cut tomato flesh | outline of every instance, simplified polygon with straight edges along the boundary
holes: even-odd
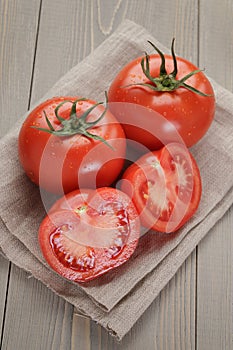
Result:
[[[143,156],[134,164],[128,168],[123,176],[122,188],[126,193],[131,194],[133,202],[140,214],[141,221],[145,227],[152,228],[159,231],[166,232],[173,232],[183,225],[194,213],[199,205],[201,194],[201,180],[199,171],[196,162],[186,147],[180,144],[173,143],[167,145],[158,151],[151,152]],[[133,186],[129,191],[129,185],[124,185],[124,180]]]
[[[148,208],[154,213],[162,220],[168,220],[176,206],[181,201],[187,204],[191,199],[193,183],[193,176],[190,171],[185,160],[180,161],[180,157],[178,155],[177,158],[172,161],[172,169],[165,172],[157,172],[153,171],[154,176],[152,180],[151,177],[144,186],[143,195],[147,203]]]
[[[72,268],[74,263],[82,268],[89,260],[88,268],[93,267],[92,261],[94,261],[94,251],[101,249],[108,253],[108,256],[115,257],[119,254],[126,244],[130,232],[129,223],[125,212],[122,207],[115,211],[114,204],[116,203],[108,203],[103,211],[101,207],[99,211],[86,206],[86,210],[82,209],[82,214],[80,215],[70,212],[67,213],[61,212],[63,222],[61,226],[55,222],[54,223],[57,227],[50,235],[50,243],[54,253],[62,264],[67,267],[70,264]]]
[[[100,189],[97,195],[95,190],[88,203],[80,203],[80,196],[78,199],[78,207],[72,200],[72,210],[63,209],[59,209],[59,206],[64,207],[63,199],[59,200],[59,205],[55,207],[56,211],[52,210],[42,223],[39,233],[39,239],[42,251],[47,261],[52,267],[56,271],[69,279],[82,282],[90,280],[125,262],[132,254],[136,247],[139,236],[140,229],[140,225],[137,212],[129,198],[123,193],[120,194],[121,199],[116,196],[103,200]],[[110,192],[114,192],[121,193],[115,189],[111,189]]]
[[[57,228],[53,234],[52,232],[50,239],[50,243],[57,258],[64,266],[75,270],[82,271],[86,271],[95,267],[95,257],[94,250],[89,247],[82,246],[73,241],[69,238],[62,232],[60,228]]]

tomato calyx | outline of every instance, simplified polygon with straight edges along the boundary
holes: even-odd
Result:
[[[49,129],[32,126],[31,127],[41,131],[45,132],[61,137],[68,137],[77,134],[79,134],[91,139],[98,140],[104,143],[112,149],[112,147],[105,139],[98,135],[93,134],[88,131],[89,128],[95,127],[104,116],[108,108],[105,108],[102,114],[94,121],[86,121],[91,112],[98,106],[103,104],[103,102],[99,102],[95,104],[89,108],[80,116],[77,115],[76,110],[77,103],[87,100],[85,98],[81,98],[74,101],[66,100],[62,101],[54,110],[56,117],[60,123],[61,127],[57,130],[55,130],[48,117],[44,109],[43,112]],[[58,114],[59,110],[65,103],[72,103],[69,119],[65,119]]]
[[[165,66],[166,60],[164,55],[152,42],[148,40],[148,42],[155,50],[159,55],[161,59],[160,72],[158,77],[152,77],[150,71],[150,56],[145,51],[145,57],[142,58],[141,63],[141,67],[144,74],[148,79],[151,83],[136,83],[128,85],[127,86],[139,85],[147,87],[155,91],[162,92],[171,92],[181,87],[185,88],[201,96],[212,97],[213,95],[203,93],[197,89],[192,86],[187,84],[186,81],[192,76],[202,71],[199,69],[192,71],[179,80],[176,77],[178,72],[176,56],[174,50],[174,43],[175,39],[173,38],[171,47],[171,51],[173,62],[174,68],[172,72],[168,74]]]

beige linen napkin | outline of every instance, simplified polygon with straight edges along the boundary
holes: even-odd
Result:
[[[65,280],[51,270],[43,258],[39,249],[37,239],[37,232],[41,219],[45,216],[45,211],[38,188],[27,179],[20,166],[16,155],[18,129],[23,120],[0,141],[1,166],[0,204],[0,250],[14,263],[27,271],[40,280],[59,295],[74,305],[80,310],[114,334],[120,339],[124,336],[171,278],[200,241],[210,229],[221,217],[233,202],[233,119],[232,115],[233,105],[233,95],[212,81],[214,86],[217,102],[215,119],[207,135],[191,150],[200,168],[203,184],[203,194],[199,210],[186,226],[174,234],[164,234],[152,232],[142,237],[134,255],[127,263],[97,280],[81,286]],[[151,51],[146,43],[149,39],[162,49],[167,50],[142,27],[132,22],[127,20],[89,56],[64,76],[41,100],[58,95],[81,95],[98,100],[104,100],[104,91],[107,90],[116,73],[130,60],[141,55],[146,50]]]

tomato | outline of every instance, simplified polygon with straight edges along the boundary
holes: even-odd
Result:
[[[19,135],[19,158],[24,169],[29,178],[36,184],[50,192],[57,193],[67,193],[80,187],[94,187],[108,186],[115,180],[122,168],[124,161],[126,145],[124,130],[109,110],[105,110],[104,106],[88,99],[84,99],[76,97],[55,97],[42,103],[33,110],[28,116],[22,126]]]
[[[204,73],[199,70],[196,66],[187,60],[181,57],[176,57],[174,53],[174,40],[172,47],[172,55],[165,55],[151,43],[150,43],[159,54],[152,54],[137,58],[130,62],[117,74],[110,87],[108,93],[109,106],[111,111],[123,125],[127,138],[134,140],[152,150],[159,149],[167,142],[180,142],[179,135],[187,147],[194,145],[204,136],[211,124],[214,117],[215,107],[215,100],[213,88]],[[155,113],[144,113],[142,109],[136,109],[137,104]],[[170,129],[175,129],[176,134],[174,137],[174,130],[169,136]]]
[[[69,210],[74,211],[85,203],[87,203],[90,199],[94,192],[94,190],[92,189],[78,189],[73,191],[66,194],[60,198],[56,200],[56,201],[52,206],[49,211],[49,213],[55,212],[56,211],[66,209],[64,210]]]
[[[67,196],[60,199],[58,203],[54,205],[52,209],[42,222],[39,229],[39,241],[42,252],[47,262],[57,273],[66,278],[75,282],[87,282],[121,265],[127,261],[133,253],[137,245],[140,231],[140,224],[137,212],[129,197],[124,193],[117,189],[104,187],[91,191],[82,190],[81,192],[75,191]],[[64,203],[72,204],[64,208]]]
[[[131,197],[134,204],[140,214],[141,221],[144,226],[162,232],[173,232],[177,230],[182,226],[193,216],[197,209],[200,201],[202,189],[200,173],[195,160],[189,151],[184,145],[176,143],[171,143],[159,150],[147,153],[140,158],[127,169],[123,175],[121,189]]]

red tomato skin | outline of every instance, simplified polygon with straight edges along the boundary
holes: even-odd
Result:
[[[108,186],[115,180],[122,168],[124,161],[126,146],[125,136],[124,131],[119,123],[112,114],[108,110],[97,126],[87,130],[103,138],[114,148],[112,149],[102,142],[98,140],[94,140],[78,134],[68,137],[59,137],[31,127],[44,128],[49,129],[43,111],[45,111],[51,123],[55,129],[59,127],[59,123],[55,115],[54,110],[58,104],[65,100],[75,101],[78,97],[56,97],[43,102],[38,106],[28,115],[21,128],[18,141],[19,158],[23,168],[31,181],[43,188],[49,192],[60,194],[71,192],[79,187],[94,187]],[[77,105],[77,113],[81,114],[88,108],[97,103],[92,100],[86,100]],[[59,115],[66,119],[70,116],[71,102],[63,105],[59,111]],[[93,111],[90,118],[97,119],[104,110],[104,106],[98,106]]]
[[[91,192],[90,190],[82,190],[82,197],[93,201],[92,203],[97,205],[101,203],[101,197],[103,201],[119,201],[127,210],[129,216],[130,228],[130,235],[128,240],[121,253],[116,257],[110,259],[103,248],[95,248],[94,250],[96,262],[96,266],[92,270],[80,272],[63,265],[57,258],[51,246],[51,232],[53,232],[56,227],[53,222],[67,223],[71,217],[75,215],[75,204],[81,204],[80,191],[75,191],[61,198],[56,202],[42,222],[39,229],[38,238],[41,250],[46,261],[51,266],[53,270],[63,277],[73,282],[82,283],[88,282],[125,263],[132,255],[137,246],[140,232],[140,224],[137,212],[133,204],[126,194],[117,189],[104,187]],[[68,200],[72,208],[68,209],[64,208],[64,203]]]
[[[125,121],[133,126],[125,125],[124,128],[127,138],[135,140],[152,150],[161,148],[164,144],[161,140],[165,139],[167,135],[151,135],[147,132],[138,129],[137,124],[134,127],[134,116],[120,111],[114,103],[119,102],[138,104],[155,111],[173,124],[185,143],[187,147],[190,147],[198,142],[205,134],[209,128],[213,120],[215,111],[215,99],[213,89],[209,81],[202,71],[187,79],[186,83],[206,94],[212,95],[209,97],[203,97],[182,87],[170,92],[157,92],[147,87],[141,86],[126,86],[137,83],[151,83],[144,74],[141,67],[141,62],[142,56],[128,63],[117,75],[110,86],[108,96],[110,108],[114,114],[123,125]],[[181,57],[177,57],[178,72],[176,78],[179,80],[192,71],[198,69],[195,65]],[[150,57],[150,72],[153,77],[158,77],[161,60],[158,55],[152,54]],[[173,72],[173,61],[170,55],[165,55],[167,73]],[[151,125],[157,121],[152,118],[147,122]],[[178,142],[178,139],[172,139],[167,142]],[[167,129],[165,125],[165,134]]]
[[[121,190],[128,194],[140,215],[141,224],[150,229],[162,232],[167,232],[167,222],[159,218],[155,218],[152,212],[146,208],[140,191],[143,182],[148,181],[147,176],[151,162],[151,160],[156,158],[160,163],[162,158],[163,159],[161,164],[164,169],[165,173],[169,166],[167,162],[166,146],[161,149],[156,151],[150,152],[142,156],[125,171],[122,177]],[[175,232],[180,228],[194,215],[198,208],[201,199],[202,189],[202,185],[200,172],[196,162],[191,153],[187,151],[190,158],[192,168],[193,184],[192,192],[189,204],[187,207],[182,219],[176,227],[170,232]],[[174,148],[178,148],[184,149],[183,145],[175,144],[170,144]]]

